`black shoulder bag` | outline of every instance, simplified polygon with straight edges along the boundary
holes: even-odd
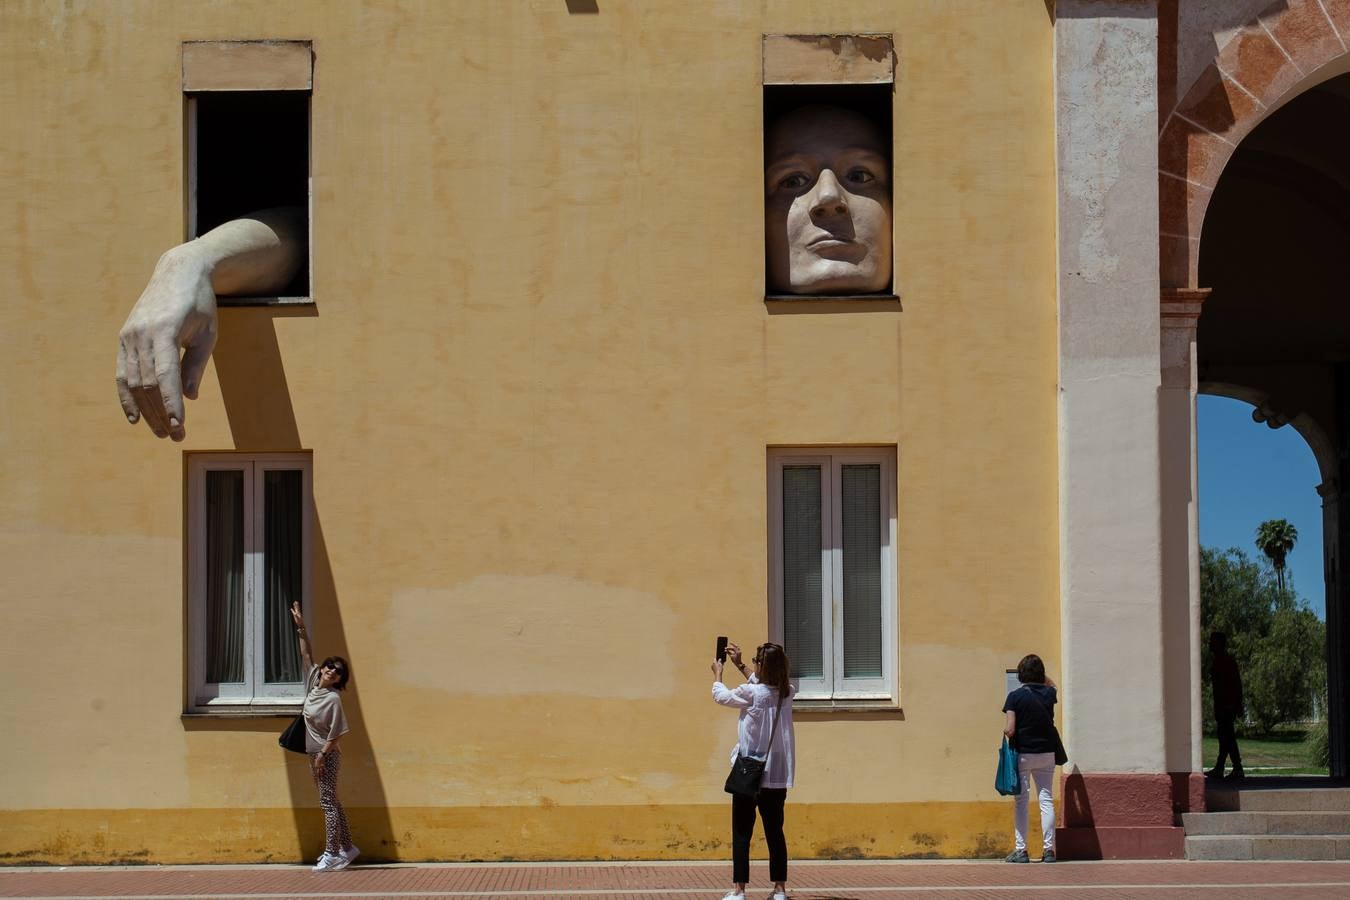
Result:
[[[281,748],[296,753],[307,754],[306,730],[303,713],[296,717],[278,737],[278,743]],[[308,691],[309,676],[306,677],[306,687]]]
[[[306,732],[303,713],[295,718],[281,734],[278,738],[278,743],[280,747],[286,750],[306,755]]]
[[[764,771],[772,746],[781,712],[783,698],[780,694],[765,759],[762,760],[747,756],[739,752],[724,785],[724,790],[728,793],[754,797],[759,793]]]

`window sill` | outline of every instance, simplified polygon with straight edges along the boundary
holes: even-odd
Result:
[[[870,714],[885,718],[903,720],[905,716],[902,708],[896,701],[886,700],[844,699],[840,700],[818,699],[803,699],[793,701],[793,717],[809,716],[832,717],[836,715]]]
[[[315,304],[314,298],[307,296],[286,296],[252,297],[238,296],[236,297],[217,297],[217,306],[221,308],[295,306],[310,306]]]
[[[800,294],[766,293],[764,298],[766,302],[786,301],[791,302],[826,301],[838,300],[857,301],[899,301],[900,297],[893,293],[837,294]]]
[[[892,294],[834,295],[792,295],[770,294],[764,297],[764,305],[769,315],[891,312],[895,313],[904,312],[899,296]]]
[[[300,714],[303,708],[303,701],[297,701],[292,704],[249,705],[227,706],[191,709],[180,714],[182,719],[242,719],[294,717]]]

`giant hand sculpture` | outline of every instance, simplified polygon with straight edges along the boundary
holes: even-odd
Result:
[[[156,436],[181,441],[185,436],[184,396],[195,399],[217,335],[216,295],[259,295],[279,291],[292,280],[305,259],[304,211],[297,208],[278,208],[255,213],[226,223],[189,242],[166,251],[160,259],[146,288],[120,331],[116,381],[123,411],[132,425],[143,418]]]
[[[767,139],[765,168],[767,285],[771,292],[802,294],[845,294],[881,292],[891,284],[891,204],[888,153],[877,127],[861,114],[840,107],[807,105],[787,113],[772,124]]]

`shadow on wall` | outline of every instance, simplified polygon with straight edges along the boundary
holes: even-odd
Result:
[[[1062,788],[1062,820],[1056,831],[1056,845],[1061,858],[1075,860],[1102,860],[1102,850],[1095,826],[1095,820],[1085,781],[1081,774],[1063,775]]]
[[[308,449],[301,442],[273,321],[279,317],[318,316],[314,306],[231,309],[220,312],[220,335],[214,361],[235,448],[247,452],[297,451]],[[341,741],[342,761],[338,792],[347,810],[354,839],[362,849],[362,859],[373,861],[398,857],[382,780],[364,715],[361,690],[362,658],[352,659],[320,512],[316,505],[313,515],[311,601],[315,660],[338,654],[351,660],[353,676],[342,700],[351,731]],[[217,721],[212,730],[258,731],[258,758],[266,764],[285,765],[298,843],[305,860],[317,858],[324,848],[324,825],[307,759],[279,748],[275,742],[285,723],[280,719]],[[323,463],[316,455],[316,468]]]

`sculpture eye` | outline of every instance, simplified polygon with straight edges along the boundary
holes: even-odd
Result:
[[[855,167],[848,172],[848,179],[852,182],[861,184],[871,182],[876,180],[875,175],[865,168],[859,167]]]
[[[778,187],[782,189],[793,190],[797,190],[807,186],[810,182],[806,175],[800,172],[796,172],[783,177],[778,183]]]

